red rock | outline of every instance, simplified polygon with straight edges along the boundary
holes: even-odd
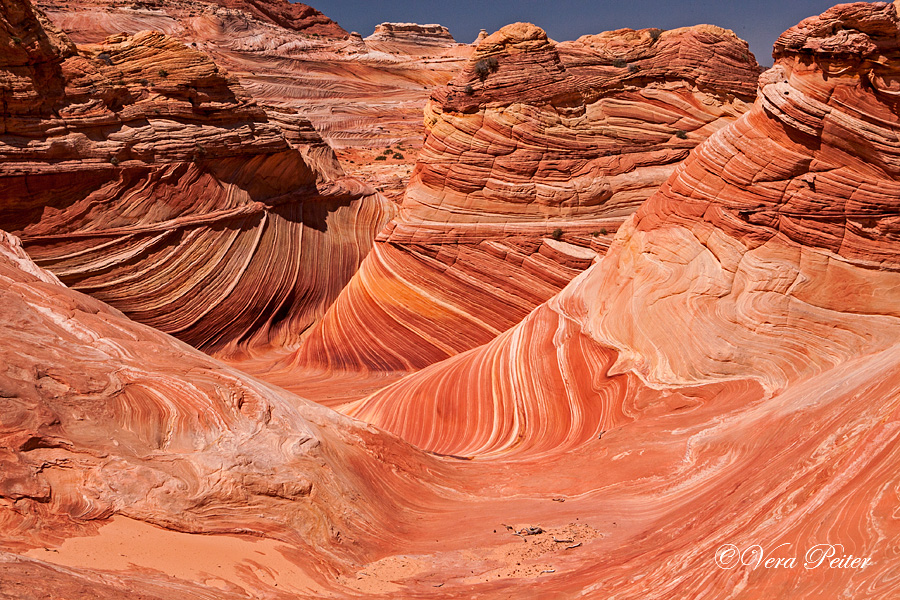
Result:
[[[43,559],[64,564],[67,555],[40,550],[71,537],[93,536],[111,517],[137,531],[150,530],[176,545],[159,551],[178,553],[177,541],[191,538],[175,532],[217,534],[210,543],[219,545],[219,563],[284,559],[276,550],[267,558],[258,558],[275,548],[287,549],[296,571],[313,582],[327,580],[384,550],[380,531],[410,525],[390,496],[377,499],[382,484],[408,498],[430,494],[426,480],[444,467],[399,440],[247,376],[154,329],[129,321],[122,313],[97,300],[65,288],[53,275],[36,267],[13,236],[0,231],[0,366],[0,578],[3,597],[31,598],[50,591],[57,597],[86,597],[75,592],[89,588],[99,598],[135,585],[149,597],[181,597],[172,575],[137,569],[107,578],[98,569],[117,570],[118,552],[134,552],[135,540],[120,539],[117,548],[102,550],[109,558],[74,570],[49,567]],[[263,580],[216,573],[258,595],[280,595],[271,581],[301,585],[287,573]],[[202,579],[184,583],[189,593],[207,597],[211,590]],[[23,589],[19,584],[40,573],[42,581]],[[187,563],[202,561],[202,557],[182,556]],[[365,506],[352,506],[359,497],[366,497]],[[148,560],[146,551],[132,560]],[[21,557],[30,548],[32,560]]]
[[[776,65],[761,77],[759,98],[752,110],[699,145],[655,194],[620,228],[606,256],[513,328],[489,343],[430,366],[352,405],[348,413],[390,430],[426,449],[484,459],[543,482],[589,480],[591,491],[578,516],[606,507],[606,543],[589,544],[590,557],[554,560],[558,577],[541,588],[567,598],[600,593],[618,598],[769,597],[789,588],[793,598],[851,597],[872,598],[891,593],[883,583],[893,565],[894,542],[900,535],[892,491],[898,487],[900,359],[900,237],[896,234],[900,202],[900,110],[892,84],[900,74],[891,58],[900,48],[900,19],[890,3],[839,5],[785,33],[775,46]],[[756,544],[766,555],[797,560],[792,568],[715,561],[727,543],[740,553]],[[829,562],[851,555],[870,559],[865,570],[840,568]],[[816,567],[808,553],[822,543],[831,554]]]
[[[349,34],[340,26],[319,11],[305,4],[283,0],[213,0],[214,3],[224,7],[239,10],[265,21],[289,30],[340,38],[346,38]],[[161,0],[140,0],[140,4],[149,7],[157,8],[166,3]]]
[[[276,17],[288,5],[305,21],[303,4],[260,0],[158,0],[135,7],[112,5],[106,0],[72,0],[63,4],[48,1],[40,3],[52,20],[78,43],[95,43],[120,32],[132,34],[149,29],[158,30],[209,53],[219,65],[228,69],[251,95],[263,102],[301,111],[334,149],[346,149],[344,168],[376,186],[392,190],[394,176],[399,173],[406,182],[407,174],[395,165],[373,163],[374,157],[387,147],[403,146],[404,164],[411,165],[422,142],[422,109],[433,87],[447,83],[472,52],[472,45],[456,43],[441,25],[384,24],[369,38],[322,32],[316,27],[293,27],[289,18]],[[362,150],[362,161],[357,161],[355,150]],[[263,8],[275,18],[262,15]]]
[[[21,237],[30,255],[70,286],[114,305],[130,316],[211,352],[233,353],[293,343],[321,315],[359,265],[389,213],[384,199],[359,182],[345,177],[333,154],[306,120],[283,109],[264,110],[247,96],[240,86],[205,55],[160,33],[146,32],[76,49],[52,27],[48,38],[39,35],[39,17],[24,3],[14,3],[6,14],[19,21],[6,22],[21,42],[6,41],[22,50],[10,54],[0,73],[6,82],[2,94],[4,139],[0,143],[0,223]]]
[[[408,44],[414,49],[421,46],[434,45],[444,46],[457,43],[447,28],[438,24],[394,23],[386,22],[377,26],[373,34],[365,39],[369,42],[380,42],[400,44]]]
[[[685,598],[891,598],[894,592],[900,445],[900,282],[898,220],[900,104],[895,101],[900,24],[894,5],[870,3],[839,6],[786,32],[776,47],[776,65],[762,77],[754,108],[703,141],[617,232],[607,253],[512,328],[484,344],[426,367],[346,408],[349,412],[400,434],[424,448],[464,456],[427,456],[397,439],[247,376],[56,282],[27,259],[12,237],[0,237],[0,532],[0,595],[13,598],[104,598],[376,597],[490,598],[546,597],[678,600]],[[555,241],[551,235],[521,261],[523,271],[579,261],[569,229]],[[757,545],[767,556],[796,559],[791,568],[717,562],[728,545],[740,552]],[[871,561],[866,568],[804,565],[809,551],[822,544],[833,546],[829,559],[850,555]],[[491,228],[473,219],[455,224],[456,250]],[[432,261],[464,266],[444,243]],[[170,570],[161,559],[200,546]],[[510,255],[499,243],[485,243],[484,256]],[[435,207],[404,206],[405,214],[436,214]],[[421,245],[438,226],[422,217]],[[113,547],[101,571],[90,558]],[[428,324],[425,311],[409,328]],[[224,572],[207,560],[223,557]],[[403,235],[399,223],[384,236]]]
[[[379,235],[372,253],[321,323],[299,349],[291,364],[301,369],[333,370],[337,379],[347,379],[347,373],[416,370],[484,343],[513,326],[560,289],[604,251],[619,224],[664,181],[691,148],[748,109],[758,69],[745,43],[728,31],[706,25],[667,32],[620,30],[556,45],[535,25],[521,23],[508,26],[481,41],[468,65],[449,84],[434,93],[425,113],[428,134],[397,219]],[[307,381],[288,366],[286,371],[262,375],[285,386],[303,386]],[[318,399],[318,389],[301,388]]]

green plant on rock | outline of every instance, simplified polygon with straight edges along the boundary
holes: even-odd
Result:
[[[555,228],[551,233],[551,238],[557,241],[561,239],[563,233],[562,229],[558,228]]]

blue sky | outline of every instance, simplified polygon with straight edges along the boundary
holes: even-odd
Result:
[[[771,47],[778,35],[804,18],[818,14],[837,3],[825,0],[700,0],[679,2],[675,0],[554,0],[550,1],[522,0],[305,0],[310,4],[336,21],[348,31],[359,31],[364,37],[371,34],[377,24],[386,21],[438,23],[447,27],[458,41],[472,42],[482,27],[490,33],[509,23],[520,21],[530,21],[545,29],[552,38],[559,41],[575,39],[581,35],[626,27],[636,28],[657,27],[668,29],[702,23],[710,23],[734,30],[737,35],[748,41],[760,64],[771,65]]]

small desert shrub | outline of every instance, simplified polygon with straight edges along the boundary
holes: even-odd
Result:
[[[11,39],[14,44],[18,45],[22,44],[22,39],[16,36],[13,36]]]
[[[383,151],[384,156],[385,155],[388,155],[392,153],[393,151],[392,149],[388,148]]]
[[[686,131],[679,129],[680,130],[676,130],[674,135],[678,138],[681,139],[687,139],[687,135]]]
[[[474,92],[474,88],[470,85],[466,85],[466,87],[464,89],[465,94],[468,95],[472,95]]]
[[[612,65],[617,68],[624,68],[627,66],[627,62],[625,59],[621,58],[617,58],[613,60]]]
[[[640,69],[637,65],[631,64],[629,66],[628,64],[628,69],[629,73],[633,74],[637,73]]]
[[[488,75],[497,71],[500,66],[496,57],[492,56],[475,62],[475,73],[482,81],[486,79]]]
[[[654,41],[657,41],[661,35],[661,34],[663,30],[653,28],[650,32],[651,39]]]
[[[392,157],[392,158],[396,160],[400,160],[404,159],[404,155],[398,152],[395,152]]]
[[[114,156],[110,158],[110,163],[115,166],[119,164],[120,160],[116,157]]]
[[[169,74],[167,70],[163,69],[159,69],[158,74],[161,78],[167,78]]]
[[[557,228],[552,231],[551,235],[552,239],[556,240],[560,240],[562,236],[563,232],[560,228]]]
[[[380,161],[384,161],[388,158],[384,155],[380,155],[374,158],[376,159],[373,160]]]
[[[108,52],[102,52],[96,57],[101,61],[103,62],[107,65],[112,65],[112,61],[111,56]]]
[[[601,234],[603,235],[607,235],[608,233],[607,229],[603,228],[600,231]]]

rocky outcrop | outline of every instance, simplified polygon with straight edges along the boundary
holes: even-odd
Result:
[[[424,115],[428,134],[398,216],[377,238],[375,249],[326,317],[297,352],[292,365],[339,372],[416,370],[486,342],[517,323],[602,255],[620,223],[666,179],[694,146],[743,114],[754,94],[757,66],[745,43],[728,31],[708,26],[672,30],[615,31],[555,45],[539,27],[523,23],[507,26],[481,42],[466,67],[449,84],[434,93]],[[286,385],[290,374],[276,380]]]
[[[900,483],[894,463],[898,458],[900,378],[900,236],[898,232],[900,177],[900,108],[897,99],[900,22],[895,5],[880,3],[840,5],[787,31],[775,44],[775,66],[760,77],[759,97],[752,110],[698,146],[659,190],[620,228],[606,256],[518,325],[490,343],[424,369],[357,403],[349,412],[436,452],[521,461],[517,467],[556,464],[555,478],[574,473],[594,480],[594,503],[611,508],[609,529],[634,531],[612,534],[607,553],[588,545],[605,560],[567,570],[557,590],[579,597],[596,591],[622,598],[718,597],[726,589],[739,598],[761,598],[787,588],[795,598],[879,597],[900,532],[891,493]],[[795,568],[766,569],[738,555],[755,543],[769,556],[794,559]],[[871,559],[866,569],[810,573],[850,554]],[[669,586],[672,564],[680,565],[678,584]]]
[[[675,388],[751,379],[771,393],[781,393],[793,383],[858,357],[890,348],[900,335],[897,305],[900,276],[897,193],[900,182],[897,105],[892,84],[899,72],[887,58],[900,48],[896,14],[891,4],[841,5],[786,32],[775,46],[776,65],[760,77],[759,99],[751,111],[701,144],[662,187],[625,223],[605,257],[521,323],[490,344],[411,376],[360,405],[391,407],[356,409],[378,424],[383,413],[406,439],[451,453],[492,449],[475,444],[472,423],[404,416],[397,406],[427,412],[459,405],[460,414],[484,413],[486,432],[497,426],[489,417],[500,405],[508,416],[522,413],[512,408],[520,403],[528,410],[555,410],[554,397],[565,406],[580,398],[584,403],[607,387],[601,374],[633,374],[656,388]],[[465,432],[473,447],[460,448],[430,430],[412,433],[427,422]],[[511,369],[501,377],[465,375],[468,386],[447,384],[447,371]],[[501,438],[521,444],[524,436],[542,433],[520,420]],[[532,356],[557,356],[559,364],[527,361]],[[536,413],[537,422],[558,422],[556,415]],[[495,380],[519,383],[508,388],[491,388]],[[484,386],[480,394],[472,394],[472,381]],[[442,384],[423,393],[428,380]],[[592,378],[575,374],[593,370]]]
[[[896,4],[863,3],[839,6],[784,33],[775,48],[776,65],[759,79],[759,96],[751,110],[701,143],[618,230],[607,253],[515,326],[485,344],[432,364],[344,409],[445,457],[420,452],[402,440],[262,383],[70,289],[31,261],[13,237],[0,238],[0,598],[398,598],[519,598],[539,585],[543,597],[642,600],[798,598],[891,598],[894,594],[900,443],[900,241],[898,234],[900,27]],[[27,79],[50,82],[67,44],[51,32],[27,38]],[[545,251],[561,253],[575,239],[569,229]],[[16,110],[43,110],[39,94]],[[28,84],[10,77],[8,87],[26,94]],[[409,330],[428,322],[428,303]],[[410,295],[396,294],[396,305],[413,305]]]
[[[387,539],[380,531],[405,527],[398,495],[379,497],[378,486],[430,494],[415,481],[440,465],[400,441],[248,377],[154,329],[129,321],[122,313],[94,299],[63,287],[53,275],[35,266],[14,237],[0,231],[0,339],[4,340],[0,354],[0,543],[0,574],[4,595],[19,590],[17,598],[35,598],[46,584],[14,585],[41,571],[58,597],[74,581],[73,598],[90,589],[103,598],[113,590],[135,585],[151,597],[178,597],[177,571],[169,565],[167,574],[126,565],[124,577],[99,577],[98,568],[116,570],[119,553],[138,551],[135,561],[146,560],[148,548],[139,551],[142,535],[162,536],[158,555],[178,554],[178,545],[198,536],[220,546],[214,561],[233,564],[237,571],[216,573],[228,591],[263,597],[301,591],[313,581],[329,578],[369,557]],[[116,550],[103,549],[105,528],[97,539],[100,556],[75,571],[48,568],[43,559],[65,564],[65,555],[42,550],[71,537],[94,536],[110,523],[139,536],[117,540]],[[239,563],[255,559],[278,565],[275,577],[255,577],[252,568],[242,574]],[[206,578],[198,575],[185,593],[212,593]],[[290,548],[295,565],[276,552],[265,554],[273,548]],[[187,564],[200,564],[202,557],[188,553],[180,558]],[[366,496],[364,506],[352,500]]]
[[[51,19],[77,43],[97,43],[114,34],[158,30],[209,53],[217,63],[236,76],[251,96],[268,104],[301,112],[331,146],[341,151],[344,167],[349,173],[399,196],[409,176],[405,165],[412,165],[422,142],[422,109],[432,89],[449,81],[472,52],[471,45],[455,43],[439,26],[426,26],[418,33],[395,24],[395,35],[365,42],[358,36],[320,30],[317,25],[303,27],[308,9],[303,4],[271,0],[162,0],[127,6],[100,0],[73,0],[63,3],[38,0]],[[400,162],[378,163],[373,160],[390,146],[404,157]],[[277,16],[295,10],[301,25],[292,25],[294,16]]]
[[[212,0],[212,3],[231,9],[239,10],[263,21],[294,31],[337,38],[346,38],[350,35],[336,23],[316,9],[306,4],[284,0]],[[147,7],[158,8],[166,3],[162,0],[139,0],[137,8]]]
[[[438,24],[394,23],[386,22],[376,26],[374,33],[365,39],[369,42],[404,42],[416,45],[421,44],[427,45],[432,44],[444,45],[455,44],[456,40],[452,36],[447,28]]]
[[[262,109],[223,71],[205,55],[157,31],[110,38],[103,44],[84,46],[79,51],[25,3],[9,0],[4,22],[11,51],[1,66],[4,135],[0,145],[0,224],[21,237],[29,254],[70,286],[116,306],[132,317],[211,352],[231,353],[288,344],[321,315],[359,265],[386,216],[384,200],[358,181],[345,178],[332,152],[303,118],[285,111]]]

